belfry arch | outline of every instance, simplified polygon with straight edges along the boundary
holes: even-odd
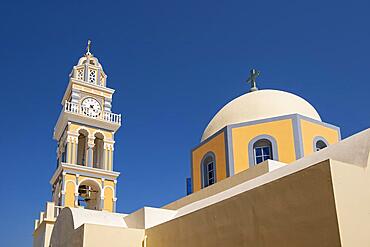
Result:
[[[93,136],[95,137],[94,141],[93,160],[93,167],[95,168],[104,169],[104,135],[99,132],[98,132]]]
[[[87,164],[87,151],[88,135],[89,135],[87,131],[85,129],[81,129],[80,131],[79,129],[77,152],[77,164],[79,165],[86,166]]]
[[[77,205],[86,209],[97,210],[101,210],[101,188],[99,184],[95,181],[91,179],[86,179],[79,184],[78,189],[78,194]]]

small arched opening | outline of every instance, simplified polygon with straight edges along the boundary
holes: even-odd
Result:
[[[314,146],[313,148],[315,152],[319,151],[327,147],[328,146],[328,142],[322,137],[315,137],[313,142]]]
[[[93,167],[95,168],[104,169],[104,157],[103,159],[104,153],[104,136],[100,133],[96,133],[95,136],[94,144],[93,157]]]
[[[265,139],[261,139],[254,143],[253,147],[254,159],[254,163],[257,164],[258,164],[266,160],[271,159],[272,161],[272,144],[269,140]]]
[[[97,210],[101,210],[101,190],[99,185],[95,181],[91,180],[85,180],[79,185],[78,190],[78,206],[82,207],[86,209]]]
[[[88,132],[85,130],[81,130],[80,129],[78,138],[77,157],[77,164],[80,165],[85,166],[87,165],[87,161],[86,156],[87,150]]]
[[[251,140],[248,145],[249,167],[251,167],[269,159],[272,160],[279,160],[278,155],[278,148],[277,143],[274,137],[269,135],[264,134],[256,137]]]
[[[212,153],[208,153],[203,157],[201,166],[202,172],[201,171],[202,177],[202,182],[203,188],[206,187],[207,187],[215,183],[216,183],[216,166],[215,155]]]

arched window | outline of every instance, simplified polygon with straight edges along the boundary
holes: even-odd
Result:
[[[202,161],[202,165],[201,170],[202,168],[202,173],[203,187],[206,187],[215,183],[216,181],[216,169],[215,156],[213,153],[209,153],[205,155]]]
[[[278,160],[278,153],[276,140],[271,136],[267,135],[261,135],[254,138],[249,142],[248,146],[249,162],[249,166],[253,166],[258,164],[264,161],[269,159],[272,160]]]
[[[77,164],[79,165],[86,166],[87,164],[86,157],[87,141],[88,137],[87,139],[88,134],[86,130],[80,130],[79,133],[78,141],[77,156]]]
[[[327,147],[328,146],[328,142],[322,137],[315,137],[313,142],[314,146],[313,148],[315,152],[319,151]]]
[[[95,136],[94,144],[93,157],[93,167],[96,168],[104,169],[103,159],[104,143],[104,136],[100,133],[96,133]]]
[[[271,159],[272,161],[272,145],[270,141],[266,139],[262,139],[254,143],[253,147],[254,155],[254,160],[255,164],[258,164],[266,160]]]

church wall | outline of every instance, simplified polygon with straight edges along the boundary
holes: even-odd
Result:
[[[104,205],[103,209],[108,211],[113,212],[114,210],[113,205],[113,201],[115,193],[114,191],[115,185],[113,181],[105,180],[104,183]]]
[[[124,228],[120,227],[106,226],[91,224],[84,224],[83,240],[83,245],[72,245],[78,247],[100,247],[104,246],[115,247],[143,247],[144,234],[145,230],[141,229],[132,229]]]
[[[175,247],[199,246],[203,247],[226,246],[272,246],[276,247],[297,246],[305,247],[320,246],[341,246],[331,179],[329,160],[318,164],[229,198],[196,211],[146,230],[147,240],[147,247]]]
[[[76,184],[76,180],[75,175],[71,174],[66,174],[64,179],[65,187],[65,206],[72,207],[76,206],[75,205],[75,198]]]
[[[229,177],[217,183],[212,186],[207,187],[201,190],[181,198],[162,207],[163,209],[176,210],[180,209],[180,208],[190,204],[209,197],[212,196],[236,186],[244,182],[255,178],[267,173],[271,171],[271,165],[275,163],[276,161],[267,160],[254,167],[251,169],[247,169],[239,173]]]
[[[104,193],[104,210],[112,212],[113,210],[113,189],[108,187],[109,188],[105,188]]]
[[[249,157],[248,146],[251,140],[256,137],[262,135],[267,135],[271,136],[276,140],[277,144],[278,155],[279,161],[286,163],[290,163],[296,159],[295,152],[294,138],[293,131],[292,119],[284,119],[282,120],[278,120],[266,122],[258,124],[234,127],[233,126],[231,130],[233,155],[234,163],[234,173],[236,174],[250,167],[249,161]]]
[[[213,152],[216,158],[216,174],[217,182],[225,178],[227,173],[226,170],[226,158],[225,135],[225,131],[222,131],[192,151],[192,166],[193,192],[200,190],[202,186],[201,169],[201,163],[204,156],[209,152]]]
[[[370,207],[370,167],[369,169],[370,159],[366,167],[356,166],[334,160],[331,163],[331,170],[334,190],[335,192],[335,202],[337,213],[342,246],[348,246],[365,247],[369,246],[370,240],[370,236],[369,232],[370,226],[370,215],[369,211]],[[353,155],[353,152],[348,152],[348,155]]]
[[[33,247],[44,247],[46,242],[45,241],[46,229],[46,225],[44,222],[34,231],[33,236]]]
[[[68,180],[64,183],[66,183],[65,203],[65,206],[70,207],[74,207],[75,205],[75,193],[76,187],[74,182],[69,180]]]
[[[328,143],[329,144],[333,144],[337,143],[340,139],[340,133],[338,128],[337,127],[326,124],[319,122],[319,123],[303,119],[300,119],[301,130],[302,136],[303,148],[304,156],[308,155],[314,152],[314,141],[315,137],[323,137]]]

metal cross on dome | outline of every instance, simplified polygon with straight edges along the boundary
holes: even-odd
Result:
[[[87,40],[89,41],[87,43],[86,54],[92,54],[90,53],[91,45],[91,40]]]
[[[250,76],[247,80],[248,83],[251,83],[251,87],[250,91],[253,92],[253,91],[257,91],[259,89],[256,86],[256,79],[260,74],[260,72],[255,69],[251,69],[250,72]]]

